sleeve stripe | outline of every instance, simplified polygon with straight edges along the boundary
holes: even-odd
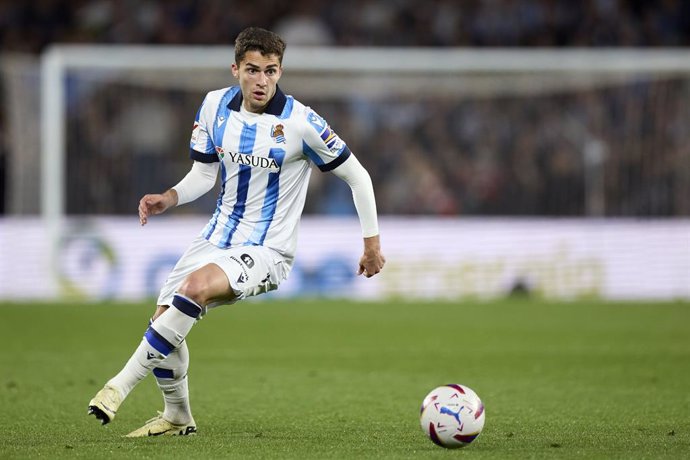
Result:
[[[215,152],[203,153],[193,149],[190,149],[190,157],[192,160],[199,161],[203,163],[211,163],[219,161],[217,154]]]
[[[335,159],[329,163],[320,165],[318,165],[319,169],[323,172],[331,171],[339,166],[346,161],[349,156],[350,156],[351,152],[346,145],[341,154]]]

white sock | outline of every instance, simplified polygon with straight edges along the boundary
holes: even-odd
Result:
[[[124,399],[138,383],[146,377],[152,368],[160,364],[166,358],[160,352],[150,345],[145,336],[133,354],[120,372],[108,381],[108,385],[113,386],[119,390]]]
[[[165,405],[163,417],[172,423],[180,425],[190,423],[193,419],[190,406],[189,397],[187,372],[189,361],[189,355],[186,340],[179,347],[169,354],[166,360],[153,370],[158,385],[163,394]]]
[[[142,341],[122,370],[107,383],[117,388],[121,391],[123,398],[127,396],[136,385],[147,376],[152,369],[159,366],[173,350],[181,345],[202,311],[201,307],[192,300],[176,293],[172,303],[173,307],[169,308],[154,321],[147,330]]]

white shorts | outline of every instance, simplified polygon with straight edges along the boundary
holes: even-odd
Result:
[[[289,269],[285,260],[277,251],[261,246],[247,246],[222,249],[210,243],[200,235],[193,241],[191,245],[178,261],[166,280],[157,301],[157,305],[171,305],[175,293],[187,275],[210,263],[218,265],[225,273],[234,292],[236,297],[231,300],[215,302],[205,307],[213,307],[225,304],[231,304],[248,297],[275,290],[283,280],[287,277]]]

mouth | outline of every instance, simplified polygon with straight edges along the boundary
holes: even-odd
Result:
[[[266,97],[266,93],[264,91],[256,90],[252,92],[253,97],[258,100],[262,100]]]

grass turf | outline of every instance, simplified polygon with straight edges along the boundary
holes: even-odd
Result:
[[[153,309],[150,305],[104,304],[70,306],[61,304],[0,304],[2,348],[0,364],[0,458],[64,457],[175,458],[450,458],[678,458],[690,456],[690,303],[635,303],[502,301],[481,303],[365,303],[312,301],[247,302],[214,310],[192,330],[188,340],[191,354],[190,381],[192,403],[199,430],[197,437],[132,439],[121,438],[163,408],[161,398],[151,376],[141,383],[122,406],[116,420],[104,428],[85,413],[88,400],[120,368],[137,345]],[[477,391],[487,407],[484,433],[470,446],[457,452],[432,445],[419,428],[418,413],[422,398],[435,386],[453,382],[465,384]]]

